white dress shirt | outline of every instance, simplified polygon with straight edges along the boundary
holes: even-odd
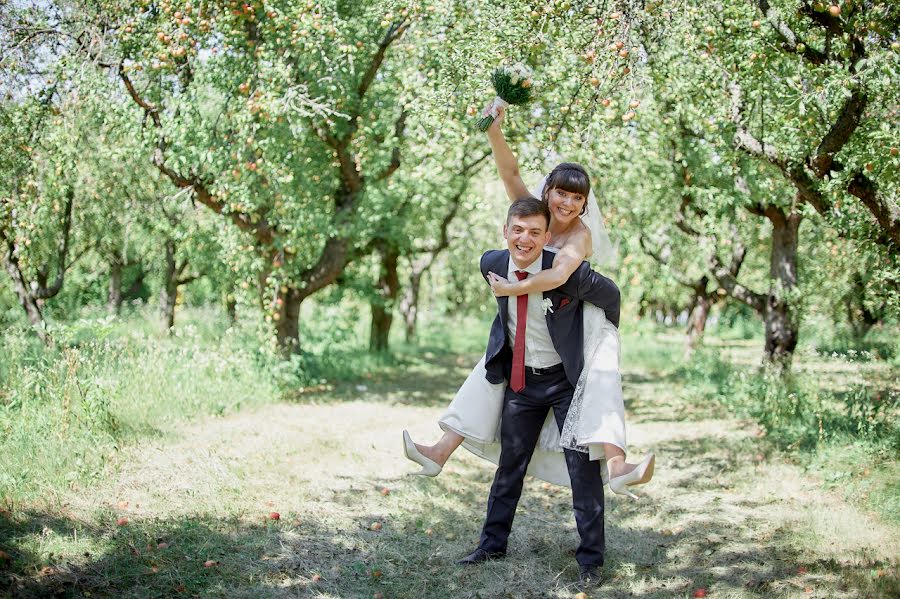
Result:
[[[542,307],[543,293],[539,292],[528,294],[525,348],[525,363],[526,367],[544,368],[556,365],[563,362],[553,344]],[[517,321],[517,303],[518,296],[508,296],[508,315],[507,332],[511,349],[515,347],[515,337]],[[510,282],[519,281],[514,271],[521,270],[528,272],[530,277],[542,271],[542,255],[532,263],[523,269],[518,268],[510,257],[509,261],[507,277]]]

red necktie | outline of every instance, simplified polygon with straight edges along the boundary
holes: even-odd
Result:
[[[525,294],[517,296],[517,321],[515,339],[512,361],[512,368],[510,384],[511,391],[518,392],[525,387],[525,343],[528,296]],[[526,278],[529,274],[524,271],[514,271],[520,281]]]

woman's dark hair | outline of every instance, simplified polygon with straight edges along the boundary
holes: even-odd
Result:
[[[549,191],[558,188],[571,193],[576,193],[582,195],[586,200],[590,192],[591,186],[589,177],[585,169],[580,165],[576,163],[561,163],[554,168],[547,177],[545,183],[542,193],[542,200],[549,205]],[[582,215],[586,213],[587,205],[586,201],[581,212]]]
[[[546,203],[531,196],[526,196],[515,201],[509,206],[507,217],[507,224],[514,215],[521,218],[535,216],[543,216],[546,221],[548,229],[550,222],[550,213]]]

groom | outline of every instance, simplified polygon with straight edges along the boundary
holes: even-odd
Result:
[[[512,306],[508,297],[497,297],[499,312],[492,326],[486,353],[486,378],[492,383],[507,382],[501,421],[501,454],[488,502],[487,513],[478,548],[458,563],[470,565],[504,556],[525,474],[548,410],[552,409],[558,426],[562,429],[583,364],[583,329],[581,304],[585,300],[603,309],[611,323],[618,325],[621,293],[613,282],[593,271],[584,261],[565,284],[549,292],[517,296]],[[551,267],[555,254],[542,248],[550,241],[549,223],[550,214],[546,205],[534,197],[518,199],[510,206],[503,232],[509,249],[489,251],[481,257],[481,270],[486,279],[489,272],[504,273],[521,280]],[[587,453],[564,449],[572,487],[574,512],[581,543],[576,552],[583,583],[598,583],[605,545],[603,486],[599,461],[589,461]]]

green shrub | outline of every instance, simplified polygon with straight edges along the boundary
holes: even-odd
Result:
[[[4,350],[0,355],[0,500],[40,496],[43,491],[67,484],[83,484],[99,476],[114,459],[122,444],[140,436],[165,434],[172,423],[205,415],[219,415],[277,399],[278,392],[267,373],[259,367],[252,344],[241,329],[222,330],[215,341],[201,337],[195,324],[185,324],[168,337],[144,334],[142,321],[127,323],[106,317],[94,321],[83,319],[67,327],[56,326],[53,331],[56,343],[52,349],[42,346],[27,329],[8,329],[0,338]],[[198,322],[209,316],[197,313]]]
[[[726,362],[715,348],[707,348],[696,353],[690,362],[676,370],[676,378],[684,383],[684,391],[693,402],[712,402],[735,415],[752,418],[760,424],[771,441],[781,448],[810,450],[827,441],[860,441],[875,447],[890,447],[900,449],[900,432],[895,424],[900,406],[900,393],[893,391],[873,392],[869,386],[860,383],[852,385],[847,390],[835,391],[821,388],[813,374],[786,375],[775,369],[742,367]]]

